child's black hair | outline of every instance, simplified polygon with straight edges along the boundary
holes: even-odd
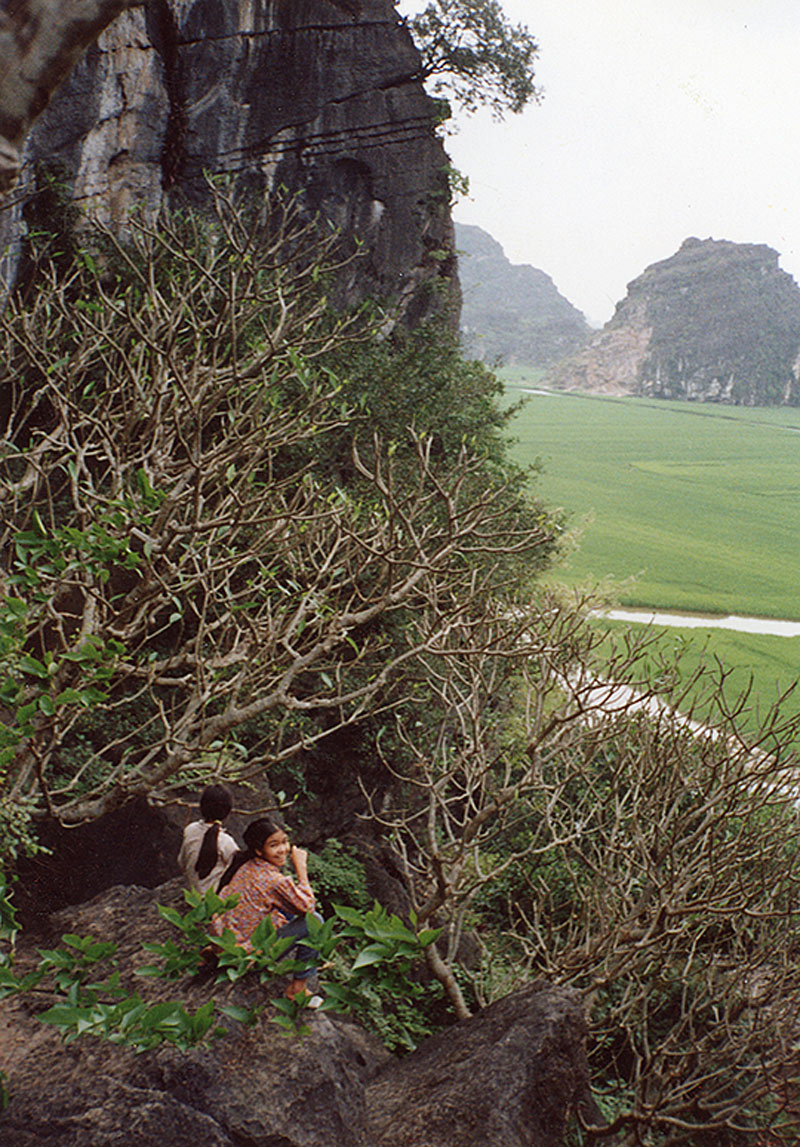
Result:
[[[250,823],[244,830],[243,838],[247,847],[236,854],[219,882],[218,892],[229,883],[233,876],[244,863],[255,858],[257,850],[261,849],[268,838],[276,832],[285,831],[285,826],[279,817],[273,815],[260,818]]]
[[[218,851],[217,846],[220,824],[230,812],[232,808],[232,798],[227,789],[220,785],[209,785],[204,790],[200,799],[200,810],[204,820],[209,824],[203,839],[195,864],[195,869],[200,879],[205,878],[214,868],[218,859]]]

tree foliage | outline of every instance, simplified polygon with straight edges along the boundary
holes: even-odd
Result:
[[[288,759],[334,731],[401,703],[422,649],[387,624],[409,610],[433,610],[438,618],[424,640],[432,643],[503,587],[506,557],[538,563],[552,536],[546,517],[523,517],[517,478],[510,484],[465,442],[450,437],[445,451],[431,431],[402,428],[390,444],[363,426],[329,362],[349,341],[368,337],[361,318],[331,315],[323,286],[335,263],[335,236],[326,241],[289,206],[245,211],[218,187],[215,218],[174,217],[155,229],[140,221],[124,243],[107,234],[105,251],[78,251],[71,261],[44,255],[35,287],[14,297],[0,319],[5,419],[0,467],[4,596],[1,614],[3,727],[0,760],[5,806],[72,823],[101,813],[128,799],[185,783],[184,773],[225,763],[231,780]],[[342,432],[351,426],[347,476],[341,475]],[[246,758],[236,733],[255,729]]]
[[[534,82],[534,63],[538,53],[538,44],[524,25],[513,26],[506,17],[498,0],[433,0],[422,12],[408,21],[423,60],[422,74],[424,79],[432,81],[434,95],[451,95],[468,113],[487,105],[497,119],[506,112],[519,113],[530,101],[539,101],[540,93]]]

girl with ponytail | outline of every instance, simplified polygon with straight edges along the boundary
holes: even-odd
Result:
[[[279,936],[302,940],[308,937],[306,914],[315,909],[315,896],[308,878],[306,850],[292,845],[280,819],[267,816],[250,823],[244,831],[245,850],[238,853],[220,882],[219,890],[225,897],[237,895],[239,903],[212,921],[211,932],[220,937],[227,928],[233,932],[237,944],[250,951],[253,932],[262,919],[269,915]],[[306,1007],[319,1007],[323,998],[308,991],[307,980],[316,976],[317,953],[306,945],[299,943],[289,949],[290,954],[306,963],[306,969],[296,972],[286,991],[287,998],[303,1000]],[[282,870],[288,859],[292,863],[294,878]]]
[[[192,822],[185,828],[178,861],[190,886],[202,895],[210,888],[216,891],[222,877],[238,850],[237,842],[222,827],[222,823],[231,811],[232,801],[227,789],[219,785],[210,785],[205,788],[200,799],[200,809],[202,820]]]

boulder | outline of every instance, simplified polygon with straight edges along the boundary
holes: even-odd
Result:
[[[559,1147],[563,1144],[569,1116],[579,1109],[589,1121],[602,1122],[590,1096],[587,1064],[582,1049],[586,1031],[578,992],[539,981],[503,998],[473,1017],[427,1040],[413,1054],[384,1066],[367,1088],[374,1147],[502,1147]]]
[[[252,1028],[224,1019],[227,1034],[187,1053],[166,1045],[140,1054],[87,1036],[64,1046],[57,1032],[37,1019],[36,1013],[52,1001],[31,996],[6,1000],[1,1006],[0,1055],[12,1099],[0,1118],[0,1142],[26,1147],[54,1141],[61,1147],[282,1147],[475,1147],[555,1147],[562,1143],[569,1113],[582,1105],[586,1115],[596,1114],[589,1095],[582,1012],[578,993],[539,982],[495,1003],[471,1019],[451,1026],[403,1058],[394,1057],[352,1017],[309,1012],[308,1035],[289,1037],[264,1014]],[[183,894],[178,880],[152,890],[119,886],[88,902],[53,914],[49,942],[68,931],[117,941],[124,985],[154,999],[181,998],[192,1011],[213,994],[221,1002],[249,1005],[264,996],[264,987],[244,981],[222,988],[196,977],[178,985],[135,976],[136,968],[153,958],[141,949],[144,940],[165,939],[173,930],[157,913],[156,903],[180,906]],[[17,964],[24,969],[35,960],[32,942],[22,937]]]

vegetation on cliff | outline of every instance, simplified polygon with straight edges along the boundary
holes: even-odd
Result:
[[[1,453],[3,602],[0,611],[3,857],[36,845],[35,824],[48,817],[74,825],[142,794],[154,798],[211,776],[242,782],[292,764],[311,806],[321,799],[302,770],[312,751],[347,731],[356,752],[329,757],[337,786],[361,787],[360,811],[389,849],[424,956],[459,1018],[539,974],[580,991],[589,1016],[592,1069],[607,1121],[575,1130],[582,1144],[616,1140],[627,1147],[796,1141],[799,1070],[795,1023],[800,1000],[796,924],[800,879],[794,757],[785,750],[796,729],[774,708],[746,741],[721,675],[684,674],[646,638],[625,637],[610,657],[587,622],[592,597],[547,593],[535,579],[556,548],[561,521],[525,495],[524,475],[508,461],[495,379],[478,364],[462,362],[446,332],[388,338],[377,316],[332,312],[325,286],[341,257],[336,246],[283,210],[242,204],[217,185],[215,218],[182,213],[74,248],[62,239],[33,249],[36,277],[14,295],[0,321],[4,427]],[[130,1042],[208,1034],[212,1010],[186,1017],[179,1006],[149,1014],[118,993],[119,981],[82,983],[99,953],[93,942],[76,936],[41,956],[68,1001],[55,1018],[72,1032],[91,1028]],[[408,964],[372,1003],[405,1024]],[[696,687],[706,687],[701,713],[715,728],[700,732],[676,714]],[[433,10],[499,16],[496,4],[438,5]],[[410,1040],[443,1018],[421,1005]],[[339,864],[342,886],[359,886],[354,862]],[[534,93],[500,86],[500,105]],[[535,48],[530,38],[515,43],[527,68]],[[240,953],[226,949],[222,967],[238,972]],[[468,69],[484,65],[472,48],[459,60]],[[160,954],[177,963],[185,956],[166,943]],[[333,863],[328,861],[328,893],[338,895]]]
[[[95,816],[138,793],[162,794],[208,775],[239,781],[295,761],[347,728],[358,751],[335,762],[340,785],[362,784],[362,811],[390,845],[415,928],[444,931],[424,956],[459,1017],[541,973],[582,993],[590,1015],[592,1068],[612,1128],[627,1143],[673,1143],[678,1125],[721,1145],[745,1141],[763,1127],[785,1138],[793,1124],[788,1100],[798,1075],[787,1016],[800,998],[795,931],[798,820],[791,789],[790,726],[774,711],[746,743],[720,681],[703,677],[718,733],[699,738],[676,716],[691,688],[646,641],[623,641],[610,659],[586,619],[591,599],[550,594],[535,579],[555,547],[561,523],[524,494],[524,474],[509,463],[495,400],[498,383],[480,364],[461,362],[447,335],[380,339],[369,314],[331,314],[324,289],[338,251],[286,211],[241,205],[218,185],[215,218],[184,215],[90,247],[40,247],[37,285],[17,294],[1,318],[5,390],[2,656],[4,827],[6,856],[32,842],[31,820],[54,815],[67,822]],[[611,1130],[583,1130],[584,1142],[603,1141]]]
[[[461,107],[470,112],[487,105],[498,119],[506,112],[519,113],[527,104],[541,97],[534,81],[534,66],[539,46],[525,25],[514,26],[509,22],[497,0],[432,0],[422,12],[410,18],[409,23],[421,55],[423,79],[431,81],[434,95],[451,95]]]
[[[499,416],[483,418],[495,381],[477,367],[453,375],[453,350],[424,353],[419,385],[388,406],[375,382],[391,372],[392,353],[376,344],[369,365],[364,358],[372,327],[359,316],[335,317],[327,307],[322,282],[335,265],[335,241],[322,242],[287,209],[241,212],[225,190],[217,189],[215,220],[177,216],[156,231],[140,223],[127,245],[106,234],[106,251],[43,252],[35,286],[13,298],[2,316],[4,419],[4,703],[9,709],[3,746],[4,806],[10,817],[46,813],[72,823],[103,813],[130,797],[182,782],[182,773],[222,758],[244,777],[263,761],[284,762],[333,732],[395,707],[418,676],[419,658],[496,596],[513,597],[513,585],[542,563],[553,543],[555,523],[522,496],[522,474],[503,464]],[[412,642],[401,622],[409,609],[424,624]],[[337,365],[348,342],[355,344],[350,381]],[[451,417],[457,391],[463,422]],[[402,345],[393,358],[395,371],[407,354]]]

